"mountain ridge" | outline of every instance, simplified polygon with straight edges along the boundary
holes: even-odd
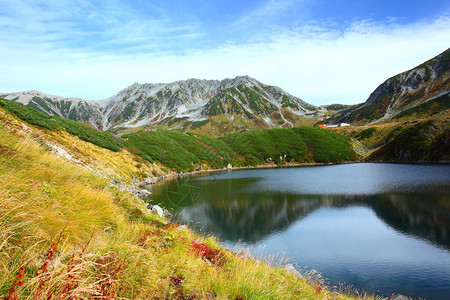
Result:
[[[221,80],[191,79],[177,81],[170,83],[134,83],[116,94],[103,100],[95,101],[72,97],[63,97],[52,95],[37,91],[29,91],[16,93],[0,94],[3,98],[20,102],[47,114],[68,118],[83,123],[87,123],[99,129],[114,131],[144,127],[152,129],[163,127],[172,129],[188,127],[192,129],[205,125],[211,121],[220,123],[225,122],[232,123],[239,118],[241,125],[236,126],[235,131],[245,128],[252,129],[257,128],[290,127],[298,125],[312,125],[318,113],[323,114],[326,110],[310,104],[286,92],[278,87],[264,84],[246,75]]]
[[[20,102],[47,114],[66,118],[117,134],[122,134],[141,130],[176,129],[216,136],[247,130],[302,126],[303,125],[347,123],[360,125],[412,120],[418,118],[428,118],[437,113],[447,110],[450,106],[450,49],[414,68],[391,77],[378,86],[363,103],[355,105],[330,105],[316,106],[308,103],[288,93],[279,87],[264,84],[257,80],[246,75],[220,80],[197,79],[193,78],[167,83],[134,83],[108,98],[96,101],[72,97],[60,97],[37,91],[32,91],[4,94],[0,95],[6,99]]]
[[[347,122],[348,123],[371,124],[389,121],[399,119],[398,115],[407,110],[412,110],[430,101],[438,101],[438,105],[445,109],[450,99],[450,48],[444,52],[414,68],[391,77],[378,86],[370,95],[365,102],[351,107],[335,115],[326,122],[330,123]]]

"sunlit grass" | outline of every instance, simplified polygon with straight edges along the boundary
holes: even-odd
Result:
[[[198,236],[186,228],[179,229],[176,225],[167,226],[167,221],[148,211],[142,202],[127,192],[112,187],[106,177],[122,176],[125,181],[136,175],[137,163],[129,152],[116,153],[94,146],[63,133],[59,136],[34,129],[19,133],[21,125],[10,119],[0,124],[0,297],[11,299],[67,299],[71,298],[88,299],[92,298],[105,299],[121,298],[130,299],[177,299],[189,297],[196,299],[207,299],[209,295],[221,299],[303,299],[346,298],[342,295],[334,294],[324,289],[319,290],[305,278],[297,278],[283,268],[282,264],[275,266],[222,249],[213,237]],[[78,163],[59,158],[45,146],[45,139],[78,148]],[[192,245],[194,240],[219,250],[226,259],[223,264],[215,264],[198,255]],[[99,169],[87,166],[88,162]],[[110,175],[99,175],[100,171]]]

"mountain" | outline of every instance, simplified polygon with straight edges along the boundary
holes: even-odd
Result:
[[[68,118],[83,123],[90,124],[97,128],[114,132],[132,131],[136,128],[154,129],[159,128],[174,129],[174,128],[195,130],[206,133],[222,134],[245,129],[281,127],[291,127],[301,125],[312,125],[329,112],[326,108],[313,106],[287,93],[278,87],[266,85],[248,76],[239,76],[233,79],[215,80],[206,80],[192,79],[163,84],[134,84],[111,97],[102,101],[88,101],[77,98],[67,98],[50,95],[35,91],[0,95],[5,99],[17,101],[35,108],[44,113]]]
[[[196,129],[204,126],[209,131],[216,129],[223,132],[238,131],[244,128],[292,127],[292,126],[311,123],[318,108],[305,102],[300,99],[289,94],[277,87],[267,85],[247,76],[239,76],[233,79],[217,80],[206,80],[192,79],[165,84],[135,84],[121,91],[116,95],[106,100],[106,104],[103,113],[103,127],[111,131],[119,131],[123,129],[143,126],[148,129],[163,128]]]
[[[296,299],[341,299],[346,296],[323,289],[317,292],[317,286],[304,277],[297,277],[279,267],[224,249],[214,237],[202,235],[191,230],[190,226],[180,226],[162,215],[165,211],[153,199],[141,200],[132,194],[146,195],[141,184],[172,174],[160,164],[148,162],[127,149],[114,153],[53,126],[42,126],[47,121],[58,122],[60,118],[46,115],[22,104],[0,99],[0,151],[0,299],[95,299],[238,299],[247,298]],[[260,278],[269,278],[276,284],[270,284]],[[78,126],[72,121],[65,119],[72,126]],[[180,134],[188,134],[171,130]]]
[[[23,92],[4,94],[0,94],[0,97],[8,100],[12,100],[31,107],[46,114],[70,119],[82,123],[89,124],[96,128],[102,128],[102,107],[94,101],[88,101],[78,98],[70,98],[51,95],[37,91],[27,91]]]
[[[450,48],[443,53],[413,69],[390,78],[375,89],[366,102],[359,105],[348,106],[338,104],[318,107],[307,103],[277,87],[264,84],[248,76],[238,76],[232,79],[216,80],[190,79],[171,83],[143,84],[135,83],[111,97],[101,101],[88,101],[77,98],[66,98],[33,91],[5,94],[0,94],[3,98],[23,103],[49,115],[59,116],[92,126],[99,129],[121,134],[140,130],[171,129],[178,129],[216,136],[251,129],[260,129],[280,127],[292,127],[323,122],[330,124],[343,122],[354,124],[369,124],[418,119],[426,119],[450,108]]]
[[[374,90],[365,103],[348,108],[328,120],[327,123],[336,123],[343,122],[355,124],[362,124],[388,122],[394,120],[411,119],[419,117],[428,117],[439,112],[450,108],[450,48],[444,52],[432,59],[408,71],[399,74],[388,79]]]

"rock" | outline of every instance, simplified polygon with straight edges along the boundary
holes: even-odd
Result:
[[[295,268],[292,264],[287,264],[286,266],[285,264],[285,269],[291,273],[296,277],[302,277],[302,276]]]
[[[175,229],[179,230],[182,230],[187,229],[187,226],[185,225],[180,225],[182,226],[179,226]]]
[[[147,207],[149,211],[157,213],[160,217],[164,217],[168,218],[172,217],[171,213],[166,209],[162,209],[159,205],[156,205],[148,204]]]
[[[231,164],[229,163],[228,162],[227,169],[229,170],[233,168]]]
[[[49,148],[60,157],[64,158],[68,160],[72,160],[73,159],[71,155],[64,149],[52,143],[48,142],[46,143]]]
[[[156,177],[146,177],[144,180],[145,184],[147,185],[151,185],[156,183],[157,179]]]
[[[152,193],[150,192],[149,191],[145,189],[142,189],[137,191],[137,195],[142,198],[145,198],[147,197]]]
[[[151,209],[150,209],[151,211],[156,213],[161,217],[165,216],[164,215],[164,212],[162,208],[158,205],[152,205]]]
[[[22,123],[21,125],[23,130],[26,131],[28,130],[28,127],[24,124]]]
[[[163,213],[166,218],[171,218],[172,216],[172,215],[167,209],[163,209]]]

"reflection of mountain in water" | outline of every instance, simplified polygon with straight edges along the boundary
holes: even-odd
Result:
[[[376,201],[366,201],[374,210],[378,216],[393,228],[406,234],[416,236],[446,248],[450,250],[450,238],[449,234],[450,226],[450,202],[448,197],[436,194],[393,194],[377,196]]]
[[[224,202],[202,203],[201,205],[185,208],[179,217],[183,221],[195,220],[199,222],[202,228],[207,231],[219,236],[223,239],[231,241],[237,241],[241,240],[247,243],[254,243],[265,238],[272,233],[283,231],[287,229],[289,225],[307,215],[312,211],[321,207],[327,205],[327,201],[320,200],[316,198],[311,198],[306,200],[296,201],[296,196],[286,195],[275,197],[272,195],[259,195],[253,199],[244,200],[240,199]]]
[[[388,195],[345,197],[335,196],[265,195],[254,195],[249,199],[234,199],[234,201],[206,203],[196,206],[185,208],[180,217],[182,221],[193,220],[198,221],[204,230],[220,236],[226,240],[234,242],[241,240],[246,243],[254,243],[264,239],[271,234],[285,230],[293,223],[305,217],[312,212],[323,207],[344,207],[354,205],[361,205],[372,208],[380,219],[393,228],[403,233],[421,238],[450,249],[450,239],[448,232],[450,225],[450,205],[446,199],[433,198],[432,195],[417,195],[394,194]]]
[[[234,178],[225,180],[208,180],[195,182],[196,190],[201,191],[195,198],[186,197],[191,188],[182,189],[192,185],[192,181],[182,182],[181,187],[179,182],[171,187],[167,185],[165,194],[170,196],[171,204],[176,200],[181,214],[177,217],[180,222],[198,222],[202,230],[219,236],[226,241],[250,243],[255,243],[266,238],[271,234],[285,230],[293,223],[305,217],[314,211],[323,207],[334,207],[338,208],[356,205],[368,207],[374,210],[378,217],[391,227],[403,233],[425,239],[433,243],[450,249],[450,202],[446,193],[392,193],[377,195],[354,196],[330,195],[323,196],[274,193],[268,193],[248,192],[247,188],[259,179],[256,178]],[[167,198],[155,199],[160,202],[167,201]],[[172,189],[179,195],[175,198]],[[178,199],[190,199],[184,202]]]

